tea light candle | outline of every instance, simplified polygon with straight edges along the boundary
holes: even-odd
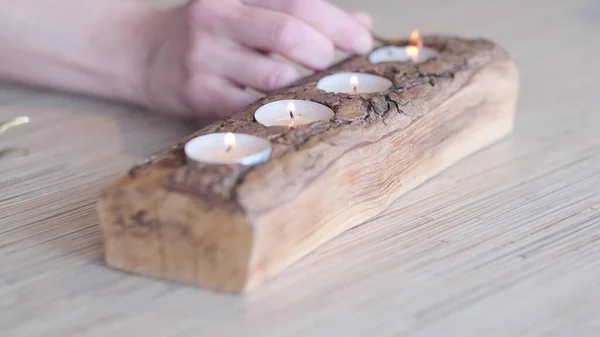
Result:
[[[194,138],[187,142],[184,148],[185,153],[188,159],[199,163],[208,164],[239,164],[249,166],[253,166],[263,163],[269,159],[271,155],[272,149],[270,142],[261,138],[255,136],[244,134],[222,133],[213,133]]]
[[[413,30],[410,37],[409,45],[400,47],[396,46],[386,46],[377,49],[369,55],[369,61],[372,63],[393,62],[391,61],[401,62],[412,61],[416,63],[423,62],[437,55],[437,51],[431,48],[423,46],[423,41],[420,36],[418,30]]]
[[[393,84],[391,81],[384,77],[371,74],[361,73],[338,73],[328,76],[327,76],[318,81],[317,86],[318,88],[327,92],[354,94],[382,92],[390,88]]]
[[[402,62],[411,61],[416,63],[420,63],[438,55],[437,51],[431,48],[426,47],[406,46],[401,47],[393,46],[387,46],[376,49],[369,56],[369,62],[376,64],[386,62]]]
[[[326,121],[331,119],[334,115],[334,111],[324,105],[310,101],[300,100],[281,100],[266,104],[258,109],[255,113],[255,119],[260,123],[266,126],[287,126],[291,127],[308,124],[318,121]]]

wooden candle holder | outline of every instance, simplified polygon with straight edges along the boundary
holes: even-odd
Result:
[[[212,124],[172,147],[153,156],[108,187],[100,198],[99,209],[107,265],[127,271],[194,284],[226,292],[244,292],[256,286],[332,238],[380,213],[397,198],[461,159],[489,145],[511,132],[518,93],[518,75],[514,64],[506,51],[489,41],[436,36],[424,38],[424,44],[439,51],[438,57],[419,64],[408,62],[369,63],[365,57],[352,57],[324,71],[303,79],[293,86],[267,96],[229,119]],[[192,137],[215,132],[234,132],[251,134],[272,141],[273,151],[270,160],[260,166],[248,167],[236,165],[200,165],[186,162],[183,146]],[[335,110],[335,117],[328,121],[292,128],[263,126],[254,120],[253,113],[263,104],[282,99],[304,99],[323,104]],[[327,93],[315,87],[321,77],[341,71],[371,73],[391,79],[395,85],[386,92],[356,95]]]

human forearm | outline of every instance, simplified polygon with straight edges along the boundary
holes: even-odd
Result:
[[[110,98],[142,103],[144,96],[144,80],[150,34],[145,24],[155,11],[135,1],[113,0],[19,0],[0,0],[0,80],[6,80]]]

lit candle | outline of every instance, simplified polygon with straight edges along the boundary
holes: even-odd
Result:
[[[393,84],[391,81],[384,77],[363,73],[338,73],[322,78],[317,84],[318,88],[327,92],[354,94],[382,92],[390,88]]]
[[[264,126],[285,126],[292,127],[309,124],[314,122],[330,120],[334,115],[334,111],[324,105],[310,101],[300,100],[282,100],[266,104],[258,109],[255,113],[255,119]]]
[[[184,149],[187,158],[195,162],[206,164],[239,164],[249,166],[257,165],[267,161],[270,157],[272,150],[270,142],[261,138],[245,134],[221,133],[213,133],[194,138],[187,142]]]
[[[413,61],[411,62],[419,63],[423,62],[437,55],[438,55],[437,51],[431,48],[423,46],[423,42],[417,30],[413,30],[411,34],[410,40],[408,45],[403,47],[391,46],[385,46],[377,49],[369,55],[369,60],[371,63],[394,62],[392,61],[400,62]]]

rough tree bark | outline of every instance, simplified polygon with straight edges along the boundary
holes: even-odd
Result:
[[[336,235],[377,215],[402,194],[412,189],[459,160],[502,138],[511,131],[518,91],[518,76],[513,62],[506,51],[489,41],[434,36],[425,38],[425,45],[439,50],[439,57],[420,64],[395,62],[371,64],[363,57],[352,57],[324,71],[303,79],[291,87],[269,95],[229,119],[212,124],[133,168],[129,173],[107,188],[100,198],[99,210],[107,263],[111,266],[133,272],[195,284],[227,292],[244,292],[259,284]],[[231,165],[202,165],[186,163],[183,146],[192,137],[213,132],[231,132],[246,133],[269,139],[274,147],[270,161],[255,167]],[[305,99],[328,105],[336,114],[331,120],[294,128],[261,126],[252,116],[261,105],[281,99]],[[326,93],[316,88],[316,82],[324,76],[341,71],[363,72],[381,75],[393,81],[393,87],[382,93],[354,95]]]

